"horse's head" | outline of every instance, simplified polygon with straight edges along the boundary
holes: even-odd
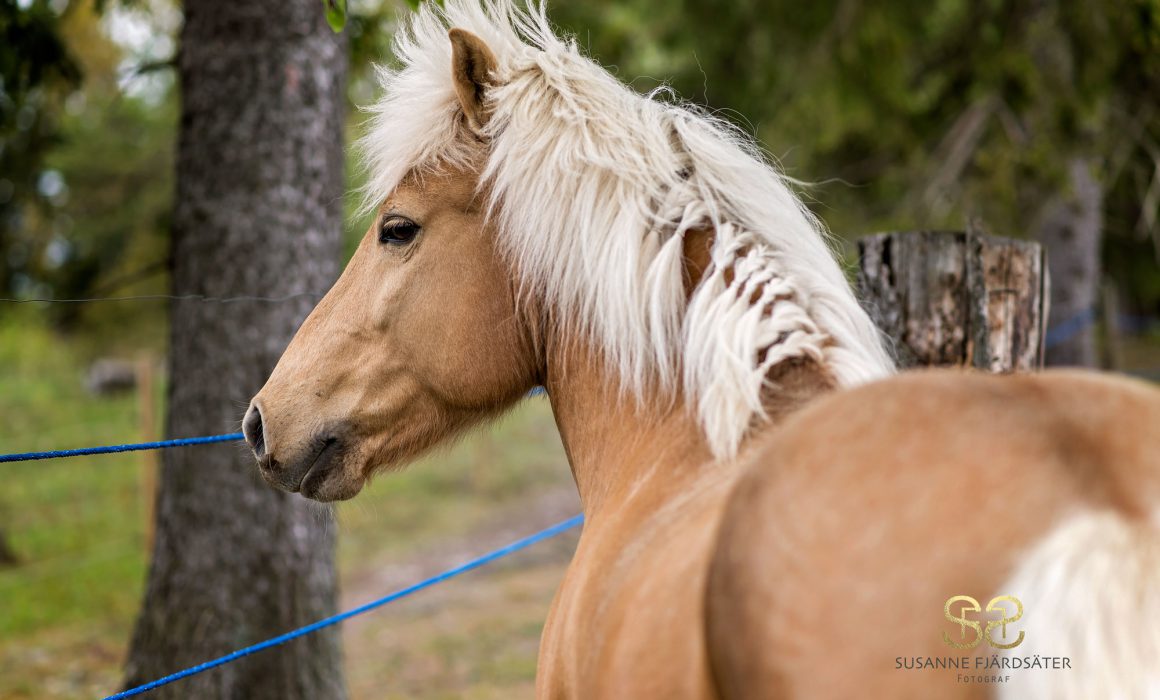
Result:
[[[482,95],[494,59],[486,45],[474,35],[452,29],[454,85],[462,110],[462,139],[474,140],[481,157],[476,163],[407,175],[378,208],[378,215],[340,278],[301,326],[264,387],[252,401],[243,423],[245,435],[257,458],[262,476],[271,484],[324,502],[355,496],[376,467],[401,464],[437,442],[513,404],[537,382],[529,329],[517,313],[513,283],[495,248],[495,232],[486,215],[478,168],[485,146],[478,134],[486,118]]]
[[[849,386],[890,374],[891,361],[873,324],[856,300],[817,223],[748,137],[695,109],[637,94],[580,52],[576,42],[556,37],[540,5],[525,12],[506,0],[423,2],[394,43],[400,67],[382,70],[385,93],[363,146],[377,219],[338,282],[303,325],[245,418],[245,432],[270,483],[325,501],[352,497],[374,469],[403,463],[431,445],[511,405],[538,381],[580,383],[568,352],[601,361],[612,396],[635,396],[641,405],[669,405],[678,398],[699,422],[711,452],[722,460],[734,457],[753,426],[769,422],[768,400],[785,391],[777,369],[810,362],[821,386]]]

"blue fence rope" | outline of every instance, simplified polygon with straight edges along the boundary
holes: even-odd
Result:
[[[481,567],[503,557],[555,536],[583,523],[583,515],[577,515],[548,528],[429,578],[376,600],[345,612],[326,618],[284,634],[136,687],[107,697],[103,700],[118,700],[142,694],[157,688],[231,662],[251,654],[273,647],[386,605],[397,600],[446,580]]]
[[[1066,342],[1076,336],[1097,319],[1095,309],[1088,309],[1078,313],[1048,329],[1045,336],[1045,348],[1049,349]]]
[[[0,455],[0,463],[49,459],[54,458],[158,449],[192,445],[197,445],[240,440],[244,437],[241,432],[228,434],[176,439],[152,442],[81,448],[77,449],[22,453]]]
[[[188,438],[184,438],[142,443],[136,443],[62,450],[6,454],[0,455],[0,463],[39,460],[67,457],[158,449],[244,440],[243,432]],[[544,387],[537,386],[527,394],[528,398],[546,394]]]

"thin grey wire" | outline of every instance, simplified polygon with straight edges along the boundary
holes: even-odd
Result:
[[[0,298],[0,302],[7,303],[82,303],[115,301],[161,300],[190,300],[213,303],[231,303],[247,301],[264,302],[279,302],[303,298],[310,298],[321,299],[323,293],[309,292],[303,292],[288,295],[275,297],[253,296],[215,297],[197,294],[177,295],[164,295],[160,294],[111,297],[61,299],[35,298],[20,299],[12,298]]]

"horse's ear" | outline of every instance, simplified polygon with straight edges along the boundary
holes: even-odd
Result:
[[[489,116],[485,107],[485,90],[491,83],[491,76],[497,64],[494,54],[481,38],[470,32],[454,27],[449,33],[452,46],[452,77],[458,99],[462,108],[468,125],[476,134],[480,134]]]

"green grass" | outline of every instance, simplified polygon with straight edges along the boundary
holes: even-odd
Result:
[[[147,564],[143,453],[132,453],[4,464],[4,488],[0,490],[0,528],[21,560],[17,566],[0,569],[0,698],[92,698],[115,687],[142,591]],[[338,560],[346,605],[388,593],[375,575],[401,565],[448,566],[503,542],[479,534],[498,521],[519,535],[549,524],[525,507],[549,491],[571,490],[570,477],[545,399],[532,399],[490,431],[479,433],[400,472],[380,476],[356,499],[339,507],[340,530]],[[71,448],[142,440],[137,396],[93,397],[83,388],[83,371],[91,357],[83,344],[48,331],[33,312],[7,313],[0,320],[0,453]],[[417,642],[399,658],[423,657],[430,676],[407,671],[409,697],[508,697],[529,694],[539,628],[567,551],[539,574],[536,592],[510,602],[504,592],[520,574],[506,569],[494,581],[483,572],[472,573],[476,586],[488,591],[488,617],[479,621],[480,611],[464,608],[460,616],[478,620],[460,629],[429,625],[421,615],[408,624]],[[347,644],[353,696],[378,698],[391,665],[371,642]],[[454,543],[454,554],[432,561],[431,549],[445,550]],[[492,654],[491,645],[509,643],[510,651]],[[359,629],[370,630],[390,619],[381,617]],[[457,599],[449,596],[443,602],[454,609]]]
[[[4,464],[5,488],[0,491],[0,526],[22,563],[0,572],[0,640],[40,631],[51,625],[82,623],[131,612],[144,570],[144,502],[140,494],[140,458],[135,455],[113,455]],[[82,384],[82,361],[71,353],[67,344],[36,324],[6,320],[0,330],[0,452],[34,451],[139,440],[136,396],[98,398],[88,395]]]

